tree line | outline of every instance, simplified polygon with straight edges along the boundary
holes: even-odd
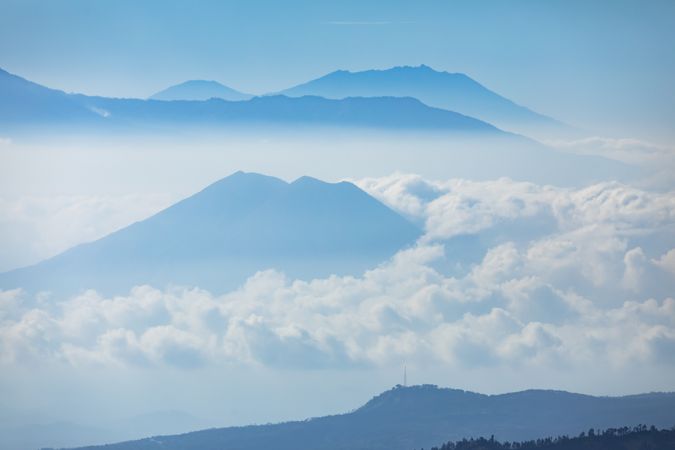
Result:
[[[653,426],[639,425],[634,427],[609,428],[601,431],[596,430],[592,428],[573,437],[565,435],[518,442],[500,442],[492,436],[488,439],[484,437],[459,440],[445,443],[439,447],[432,447],[431,450],[521,450],[538,449],[561,450],[650,450],[675,449],[675,428],[660,430]]]

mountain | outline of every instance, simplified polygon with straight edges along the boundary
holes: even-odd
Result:
[[[334,100],[317,97],[291,98],[282,96],[255,97],[245,101],[228,101],[217,98],[201,101],[194,100],[166,101],[100,97],[66,93],[41,86],[2,70],[0,74],[0,131],[9,127],[23,127],[53,125],[77,131],[91,128],[98,129],[129,130],[146,128],[172,130],[177,126],[241,127],[267,125],[283,127],[354,127],[399,130],[428,130],[468,133],[468,134],[513,137],[485,122],[453,112],[429,107],[416,99],[388,97],[374,98],[351,98]]]
[[[316,96],[294,97],[281,96],[255,97],[247,101],[233,102],[213,98],[206,101],[174,101],[170,102],[151,100],[116,99],[80,96],[80,102],[84,107],[105,112],[106,117],[110,123],[137,125],[160,124],[191,124],[224,126],[271,125],[307,127],[356,127],[381,129],[443,131],[495,136],[511,136],[485,122],[453,112],[429,107],[416,99],[391,97],[328,99]]]
[[[612,427],[651,424],[663,428],[675,425],[675,393],[658,393],[620,397],[596,397],[559,391],[532,390],[500,395],[489,395],[425,385],[410,387],[397,387],[374,398],[363,406],[350,413],[271,425],[259,425],[213,429],[171,436],[160,436],[104,446],[106,450],[214,450],[228,448],[243,450],[409,450],[417,448],[429,448],[450,440],[492,435],[501,440],[523,440],[562,434],[576,435],[591,428],[602,429]],[[94,446],[81,449],[92,450],[102,448]]]
[[[83,106],[78,98],[58,90],[50,89],[22,78],[0,69],[0,124],[4,126],[11,125],[53,123],[59,124],[76,122],[90,124],[101,118],[95,112]]]
[[[221,84],[215,81],[199,80],[191,80],[169,87],[153,95],[149,98],[155,100],[165,100],[169,101],[176,100],[207,100],[211,98],[219,98],[224,100],[235,101],[247,100],[253,97],[252,95],[243,93]]]
[[[94,427],[63,421],[49,421],[38,423],[12,424],[10,420],[0,421],[0,450],[35,450],[46,446],[69,447],[88,445],[92,442],[111,442],[125,440],[140,439],[150,435],[181,432],[198,429],[205,427],[204,422],[186,413],[177,411],[160,411],[127,418],[123,420],[114,420],[105,424],[105,428]]]
[[[0,286],[4,288],[21,287],[29,291],[46,290],[64,294],[74,293],[87,287],[111,294],[125,292],[134,285],[150,284],[161,288],[169,284],[201,287],[217,292],[234,289],[257,271],[275,268],[294,278],[307,279],[335,274],[358,274],[381,263],[399,250],[414,243],[421,233],[415,226],[351,183],[327,183],[308,177],[302,177],[290,184],[276,178],[250,173],[237,172],[145,220],[138,222],[96,241],[78,246],[36,265],[0,274]]]
[[[382,70],[371,70],[356,72],[340,70],[280,92],[281,94],[293,97],[308,95],[318,95],[326,98],[369,97],[391,96],[416,98],[430,106],[457,112],[486,121],[504,129],[530,135],[533,131],[538,129],[563,131],[572,129],[551,118],[535,112],[508,99],[488,89],[465,74],[437,71],[425,65],[415,67],[405,66]]]

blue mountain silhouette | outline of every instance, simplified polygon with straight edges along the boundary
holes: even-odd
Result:
[[[240,126],[253,125],[360,127],[389,129],[434,130],[479,134],[511,136],[485,122],[450,111],[429,107],[418,100],[411,98],[384,97],[378,98],[351,98],[336,100],[314,97],[292,98],[283,96],[256,97],[246,101],[229,101],[213,98],[203,101],[165,101],[100,97],[66,93],[41,86],[1,70],[0,75],[0,128],[16,125],[21,126],[52,124],[65,124],[75,128],[79,126],[120,127],[140,127],[167,124],[173,127],[177,124],[186,125]]]
[[[257,271],[276,268],[295,278],[307,279],[335,274],[357,274],[382,262],[399,250],[414,243],[421,232],[414,225],[352,184],[345,182],[330,184],[306,176],[289,183],[276,178],[250,173],[237,172],[145,220],[138,222],[96,241],[78,246],[36,265],[0,274],[0,287],[21,287],[30,291],[47,290],[65,294],[92,287],[106,293],[122,293],[134,285],[149,284],[160,287],[172,284],[203,287],[217,292],[234,289]]]
[[[151,96],[150,99],[157,100],[207,100],[211,98],[219,98],[225,100],[236,101],[247,100],[253,97],[252,95],[243,93],[215,81],[203,80],[189,80],[167,88]]]
[[[556,185],[575,185],[609,179],[626,181],[641,175],[640,169],[623,163],[592,155],[577,155],[558,151],[525,137],[500,130],[486,122],[455,112],[428,106],[413,97],[349,97],[341,99],[328,99],[316,96],[289,97],[280,95],[257,97],[244,101],[229,101],[213,98],[203,101],[165,101],[98,97],[67,93],[46,88],[5,72],[0,72],[0,132],[10,134],[23,132],[29,136],[44,135],[51,131],[90,134],[146,132],[170,136],[178,130],[191,128],[228,135],[234,133],[249,136],[259,136],[261,129],[272,132],[318,132],[319,139],[331,140],[335,133],[369,131],[386,132],[385,139],[396,139],[395,133],[406,133],[413,137],[427,137],[450,144],[439,150],[453,158],[450,165],[453,175],[484,179],[505,176],[516,179]],[[395,72],[446,75],[427,68],[398,68]],[[380,75],[389,71],[370,71]],[[326,149],[319,146],[316,151],[320,153]]]
[[[535,112],[508,99],[488,89],[465,74],[437,71],[425,65],[415,67],[405,66],[382,70],[370,70],[358,72],[339,70],[319,78],[282,91],[281,94],[294,97],[308,95],[316,95],[329,98],[396,96],[397,97],[415,97],[427,105],[465,114],[494,124],[504,129],[527,133],[537,127],[564,129],[570,128],[551,118]]]

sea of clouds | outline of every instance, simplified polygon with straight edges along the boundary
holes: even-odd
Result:
[[[617,368],[640,365],[673,370],[675,360],[675,192],[651,192],[609,181],[579,189],[565,189],[503,179],[481,182],[463,180],[431,181],[415,175],[395,174],[387,177],[352,180],[355,184],[425,229],[425,233],[415,247],[400,250],[393,258],[360,275],[311,280],[293,280],[272,269],[254,274],[238,290],[218,296],[196,287],[175,287],[165,290],[140,285],[124,296],[107,298],[91,290],[69,299],[56,298],[45,292],[32,299],[20,290],[0,291],[0,365],[30,367],[47,362],[77,367],[163,367],[258,366],[306,369],[370,367],[384,367],[406,361],[412,364],[454,367],[583,367],[594,364]]]

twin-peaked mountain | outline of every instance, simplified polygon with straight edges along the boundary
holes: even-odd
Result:
[[[413,244],[421,234],[417,227],[349,182],[327,183],[303,176],[290,184],[274,177],[238,172],[145,220],[133,224],[96,241],[78,246],[36,265],[0,274],[0,288],[23,288],[31,291],[46,290],[67,295],[90,287],[111,294],[125,292],[134,285],[149,284],[159,287],[170,285],[198,286],[217,292],[234,289],[257,271],[276,268],[293,278],[308,279],[336,274],[358,274],[381,263],[401,249]]]

